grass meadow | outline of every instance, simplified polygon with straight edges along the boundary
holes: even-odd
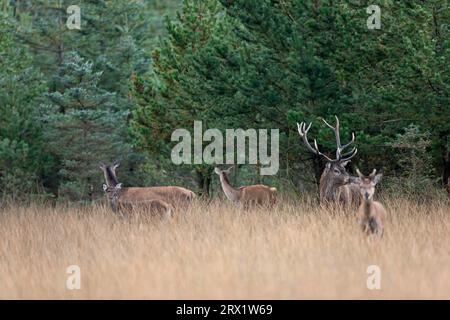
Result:
[[[89,207],[80,207],[34,205],[26,206],[7,205],[0,211],[0,299],[400,299],[450,299],[450,206],[446,200],[420,204],[404,200],[388,199],[384,201],[388,211],[385,235],[381,241],[365,238],[359,228],[355,212],[317,206],[313,201],[280,201],[274,209],[256,209],[244,212],[224,201],[218,199],[208,203],[199,202],[186,211],[178,212],[175,219],[167,223],[129,219],[117,216],[106,205],[100,204]],[[71,265],[79,265],[81,272],[81,290],[66,289],[67,268]],[[381,290],[367,289],[367,267],[375,264],[381,269]]]

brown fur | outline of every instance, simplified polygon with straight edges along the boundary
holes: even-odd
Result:
[[[145,216],[144,218],[148,217],[152,218],[156,216],[161,218],[163,220],[169,220],[172,218],[174,207],[163,200],[157,199],[152,200],[148,200],[136,202],[131,202],[119,201],[118,206],[118,210],[123,214],[136,216],[136,213],[140,213],[143,212]]]
[[[261,184],[257,184],[259,185],[255,185],[240,187],[240,190],[242,190],[242,194],[240,202],[244,204],[244,207],[259,205],[262,206],[266,205],[269,206],[273,206],[276,202],[276,188],[272,188]]]
[[[167,186],[165,187],[134,187],[122,188],[121,201],[131,202],[136,201],[143,201],[151,199],[160,199],[175,206],[182,206],[193,201],[196,196],[193,192],[187,189],[181,187],[171,186]]]
[[[109,187],[104,184],[104,190],[108,198],[109,203],[114,211],[128,216],[143,212],[146,216],[148,213],[150,217],[159,216],[165,220],[172,218],[173,206],[165,201],[160,197],[158,195],[148,191],[142,190],[143,188],[122,188],[120,183],[114,187]]]
[[[359,177],[358,182],[359,189],[361,196],[361,203],[358,211],[359,223],[365,235],[374,234],[381,238],[384,232],[384,224],[386,215],[386,211],[383,205],[379,202],[373,200],[376,185],[380,180],[382,176],[381,174],[376,175],[376,169],[367,177],[363,175],[357,170]]]
[[[336,122],[335,126],[330,125],[325,119],[322,119],[325,124],[334,132],[336,140],[336,158],[333,159],[320,151],[316,140],[314,140],[314,147],[310,143],[307,134],[311,127],[312,123],[307,126],[306,123],[297,124],[299,134],[307,148],[313,153],[324,158],[328,161],[326,166],[321,176],[320,183],[320,200],[322,204],[334,203],[338,203],[346,205],[354,204],[358,202],[358,194],[355,187],[349,184],[354,180],[354,177],[350,177],[345,168],[348,162],[356,155],[357,151],[356,147],[346,152],[343,151],[355,141],[355,136],[352,132],[352,139],[347,144],[343,145],[341,144],[340,135],[340,125],[338,117],[335,116]]]
[[[345,168],[346,163],[343,164],[339,163],[328,163],[321,176],[319,190],[320,188],[320,199],[321,203],[338,203],[346,205],[353,205],[356,207],[359,203],[360,195],[358,186],[352,183],[353,178],[348,174]]]
[[[157,195],[163,199],[167,202],[175,206],[183,206],[190,203],[196,199],[195,193],[185,188],[176,186],[162,186],[158,187],[147,187],[141,189],[146,189],[146,192],[151,192]]]
[[[382,237],[384,232],[384,228],[386,213],[384,206],[380,202],[374,201],[362,201],[358,211],[359,221],[362,230],[366,235],[375,234],[380,237]]]
[[[216,167],[215,172],[219,175],[222,187],[223,190],[228,199],[237,204],[247,208],[254,206],[265,206],[272,207],[276,202],[276,194],[277,192],[276,188],[270,187],[260,184],[257,185],[243,186],[237,189],[231,186],[229,182],[228,175],[231,168],[227,170],[221,170]]]
[[[185,188],[175,186],[157,187],[136,187],[122,188],[122,184],[118,183],[118,182],[115,170],[118,166],[118,164],[114,164],[113,166],[107,166],[102,164],[100,167],[105,175],[106,184],[103,188],[107,195],[112,208],[114,211],[121,210],[132,207],[143,207],[152,211],[162,211],[166,212],[165,215],[171,215],[174,208],[187,207],[196,197],[195,193]]]

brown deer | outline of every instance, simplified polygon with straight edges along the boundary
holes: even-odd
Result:
[[[252,206],[265,206],[269,207],[273,206],[276,202],[276,188],[266,186],[261,184],[255,185],[246,186],[242,186],[239,188],[235,188],[230,184],[228,176],[233,166],[225,170],[222,170],[216,167],[214,172],[219,175],[221,185],[226,197],[231,201],[237,205],[241,206],[246,209]]]
[[[327,126],[333,130],[336,140],[336,159],[331,158],[319,151],[317,142],[314,138],[314,147],[312,147],[308,140],[307,134],[312,124],[311,122],[308,127],[303,121],[301,124],[297,124],[299,133],[305,145],[311,152],[324,158],[328,161],[321,176],[319,185],[320,199],[321,203],[332,203],[357,204],[359,200],[359,191],[356,185],[352,184],[356,177],[351,177],[348,173],[345,168],[350,161],[357,153],[357,148],[353,147],[350,151],[344,152],[355,140],[355,136],[352,132],[352,138],[350,142],[344,145],[341,144],[340,135],[340,125],[338,117],[336,115],[336,126],[334,127],[326,121],[322,119]]]
[[[140,211],[154,215],[159,216],[164,220],[168,220],[171,218],[174,209],[172,205],[162,200],[155,194],[151,194],[147,193],[143,200],[136,196],[136,188],[123,188],[121,182],[116,185],[109,187],[105,184],[103,184],[103,189],[114,212],[132,214],[134,209]]]
[[[119,201],[125,201],[129,203],[146,201],[151,200],[159,200],[171,205],[175,208],[184,207],[190,204],[195,200],[196,196],[193,192],[185,188],[176,186],[146,187],[138,187],[124,188],[120,185],[117,191],[119,195]],[[100,167],[104,174],[107,188],[116,188],[119,184],[116,174],[116,170],[120,163],[116,163],[111,166],[101,164]]]
[[[386,211],[383,205],[379,202],[373,200],[376,184],[382,179],[382,174],[376,174],[376,170],[375,168],[369,176],[365,176],[357,169],[357,173],[359,177],[356,182],[359,188],[361,196],[361,203],[358,212],[360,226],[365,234],[375,234],[381,238],[383,234],[384,223],[386,215]]]

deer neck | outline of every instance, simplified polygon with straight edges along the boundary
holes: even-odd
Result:
[[[122,189],[115,191],[114,195],[112,200],[109,200],[110,205],[113,211],[113,212],[117,212],[118,210],[120,199],[121,196],[125,190],[124,189],[126,188],[122,188]]]
[[[362,200],[363,212],[365,217],[368,218],[370,217],[371,208],[372,202],[372,200],[367,200],[363,198]]]
[[[116,198],[112,199],[114,200],[109,200],[109,202],[110,206],[113,211],[113,212],[117,212],[118,210],[118,199]]]
[[[105,179],[108,186],[110,187],[114,187],[119,183],[115,174],[111,168],[109,167],[107,167],[104,172]]]
[[[320,198],[322,199],[329,200],[333,201],[336,200],[338,188],[341,186],[337,184],[336,184],[334,180],[331,176],[329,172],[324,172],[321,177],[320,182]]]
[[[220,180],[222,188],[227,198],[232,201],[235,202],[239,201],[241,196],[241,190],[236,189],[232,187],[226,174],[222,173],[220,175]]]

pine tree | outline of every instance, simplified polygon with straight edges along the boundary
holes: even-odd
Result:
[[[26,47],[18,47],[15,43],[13,34],[16,27],[15,23],[4,14],[0,13],[0,197],[14,200],[25,199],[42,190],[39,179],[50,162],[43,152],[42,127],[39,123],[39,114],[36,106],[39,102],[39,98],[46,90],[45,82],[41,74],[33,68],[31,55]]]
[[[340,116],[342,139],[349,138],[351,131],[355,131],[359,154],[355,161],[360,167],[385,167],[387,172],[399,168],[389,156],[389,145],[403,129],[412,123],[432,128],[431,136],[435,167],[439,172],[448,167],[449,115],[445,106],[448,105],[448,68],[444,65],[448,59],[448,31],[442,22],[448,20],[448,11],[441,2],[392,4],[388,1],[382,5],[382,30],[368,30],[366,23],[368,16],[365,4],[353,3],[338,4],[334,1],[221,0],[222,7],[218,7],[216,1],[185,0],[182,13],[168,25],[168,36],[153,56],[154,75],[136,84],[140,105],[135,114],[135,130],[144,148],[151,150],[163,150],[168,147],[169,128],[189,128],[188,119],[201,119],[206,127],[280,128],[281,176],[295,183],[307,180],[311,165],[317,181],[324,164],[318,157],[311,157],[299,141],[295,122],[314,121],[317,125],[311,129],[311,136],[317,137],[323,151],[332,153],[335,147],[330,130],[324,126],[320,127],[320,117],[332,121],[335,115]]]
[[[167,38],[161,40],[159,47],[153,51],[152,71],[143,77],[138,77],[135,81],[135,95],[140,106],[134,111],[132,121],[133,131],[139,144],[149,155],[158,166],[168,172],[167,177],[177,175],[190,182],[191,170],[192,166],[180,167],[174,167],[170,159],[171,144],[170,139],[174,128],[184,128],[192,131],[194,120],[203,120],[205,129],[210,125],[213,119],[210,115],[214,105],[209,96],[209,91],[202,91],[204,78],[197,76],[198,64],[196,60],[200,54],[205,54],[217,24],[222,19],[219,13],[223,8],[214,0],[201,1],[195,0],[183,1],[183,9],[173,21],[167,19]],[[212,171],[210,166],[195,165],[197,185],[201,192],[208,194]]]
[[[75,53],[68,53],[54,80],[58,91],[48,94],[50,105],[46,106],[46,114],[45,121],[50,129],[46,133],[49,150],[59,159],[61,166],[59,173],[61,180],[59,191],[60,196],[75,200],[93,200],[98,195],[101,176],[98,166],[99,162],[119,158],[129,152],[129,147],[123,140],[124,126],[127,113],[118,111],[114,103],[114,94],[99,88],[98,83],[102,75],[101,72],[94,72],[92,63],[84,60]]]

